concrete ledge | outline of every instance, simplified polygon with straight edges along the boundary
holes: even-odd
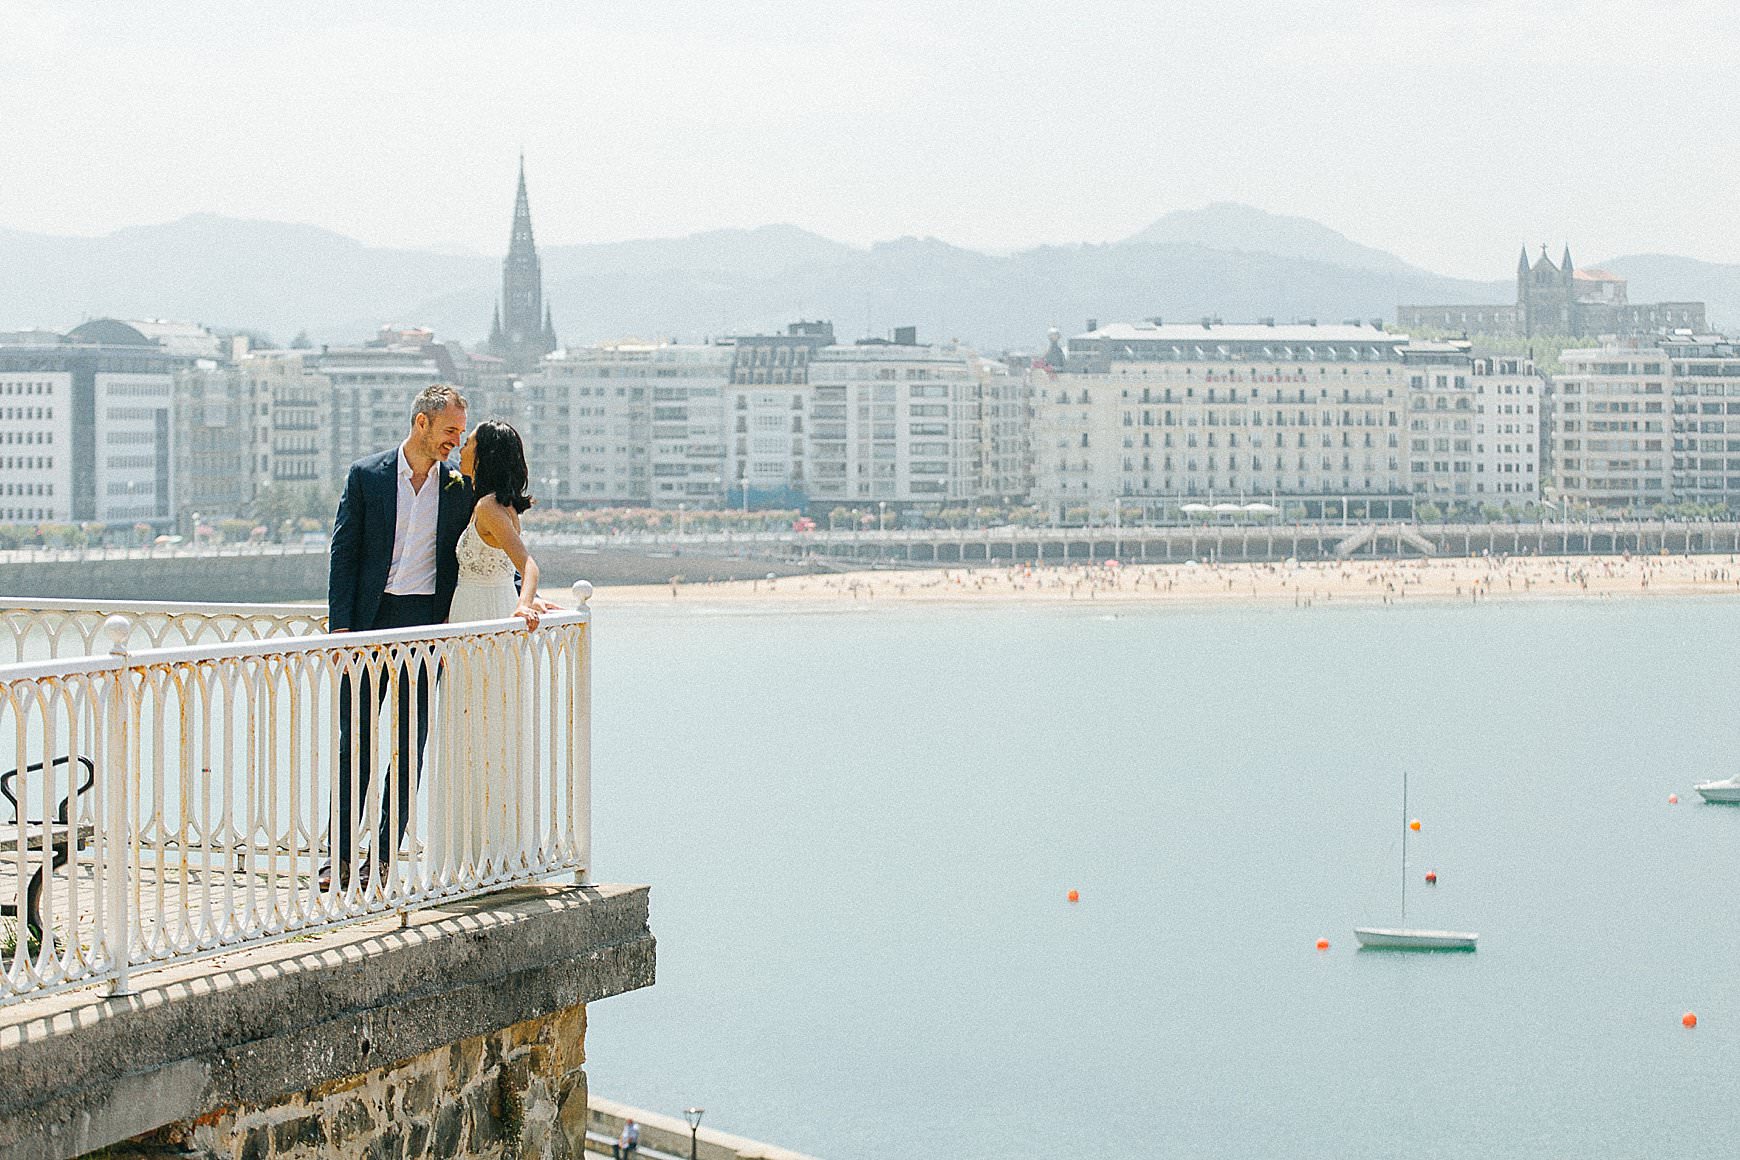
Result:
[[[138,976],[139,995],[114,1001],[88,990],[0,1008],[0,1158],[64,1160],[159,1127],[235,1105],[257,1105],[334,1080],[405,1060],[462,1039],[652,984],[656,947],[648,926],[648,888],[639,886],[523,887],[452,906],[415,912],[406,930],[390,919]]]

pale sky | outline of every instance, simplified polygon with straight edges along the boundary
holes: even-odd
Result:
[[[1740,6],[1731,0],[848,0],[409,2],[175,0],[0,0],[0,228],[87,235],[201,212],[317,224],[376,245],[505,249],[517,149],[524,146],[540,243],[589,243],[785,221],[852,244],[920,234],[983,250],[1125,238],[1164,213],[1225,199],[1308,217],[1443,274],[1507,278],[1520,243],[1570,244],[1580,264],[1623,253],[1663,252],[1740,262],[1740,162],[1734,113]]]

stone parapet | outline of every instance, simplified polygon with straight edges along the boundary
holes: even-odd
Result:
[[[390,919],[139,976],[136,996],[111,1000],[86,990],[0,1008],[0,1158],[63,1160],[152,1133],[133,1150],[173,1147],[171,1154],[267,1160],[274,1157],[578,1156],[586,1115],[583,1045],[586,1003],[652,984],[655,958],[645,886],[525,887],[454,905],[417,911],[403,930]]]

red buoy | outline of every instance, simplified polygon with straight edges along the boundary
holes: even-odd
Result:
[[[1668,800],[1669,804],[1677,804],[1679,800],[1677,794],[1670,794]]]
[[[1681,1021],[1683,1026],[1689,1029],[1697,1026],[1698,1018],[1695,1013],[1688,1011],[1682,1017]]]
[[[1428,871],[1425,876],[1425,882],[1430,885],[1435,885],[1438,879],[1438,877],[1435,871]]]
[[[1079,900],[1079,892],[1075,889],[1070,889],[1067,894],[1067,898],[1070,903],[1077,903]]]
[[[1316,942],[1316,949],[1321,951],[1329,949],[1330,943],[1326,938],[1319,938]]]

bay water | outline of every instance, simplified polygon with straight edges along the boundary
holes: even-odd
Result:
[[[1740,1065],[1740,810],[1701,805],[1690,785],[1740,767],[1740,602],[1719,599],[1153,610],[1127,607],[709,608],[683,599],[661,607],[597,608],[594,796],[596,878],[651,883],[659,982],[591,1008],[587,1064],[594,1091],[666,1113],[701,1104],[706,1124],[836,1160],[919,1153],[975,1160],[1064,1151],[1166,1157],[1728,1157],[1740,1146],[1732,1082]],[[1479,931],[1477,954],[1359,953],[1351,928],[1399,922],[1402,771],[1410,774],[1409,925]]]

